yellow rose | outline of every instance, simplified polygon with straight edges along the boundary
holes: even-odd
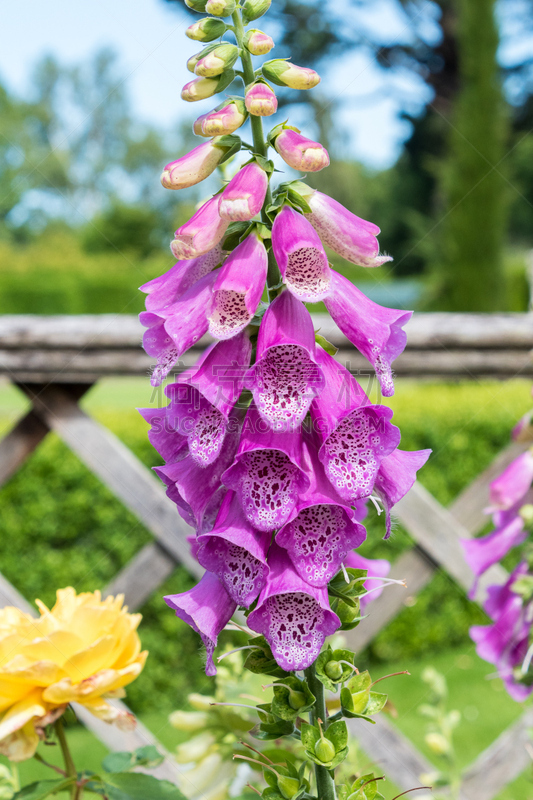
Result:
[[[108,722],[131,724],[131,719],[123,719],[124,715],[107,702],[106,698],[124,696],[124,687],[135,679],[143,668],[147,653],[142,651],[137,630],[142,615],[128,613],[121,595],[102,600],[100,592],[77,594],[72,587],[57,591],[56,603],[50,611],[40,600],[36,601],[41,617],[34,618],[13,607],[0,608],[0,752],[15,762],[33,757],[42,729],[60,716],[71,701],[82,704],[96,716]]]

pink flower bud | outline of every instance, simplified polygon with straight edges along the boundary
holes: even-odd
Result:
[[[222,36],[226,31],[226,25],[222,20],[210,18],[205,18],[193,24],[187,28],[186,33],[187,37],[193,40],[204,42],[210,42]]]
[[[318,172],[329,165],[329,156],[326,149],[319,143],[313,141],[303,136],[296,129],[284,128],[275,140],[275,149],[282,157],[287,164],[294,169],[306,172]]]
[[[181,98],[188,102],[193,102],[205,99],[212,96],[216,93],[218,86],[218,79],[214,78],[197,78],[184,86],[181,93]]]
[[[244,102],[241,98],[235,98],[229,101],[226,101],[211,112],[198,118],[194,124],[193,129],[198,135],[209,136],[229,135],[242,126],[248,116]]]
[[[248,31],[244,39],[245,46],[252,55],[258,56],[267,54],[275,46],[272,38],[258,29],[253,29]]]
[[[161,182],[164,187],[170,189],[181,189],[190,187],[200,182],[209,176],[219,164],[228,148],[216,146],[218,139],[216,138],[211,141],[200,145],[177,160],[166,165],[161,177]]]
[[[195,74],[202,77],[213,77],[221,74],[224,70],[232,67],[238,57],[239,49],[233,44],[227,43],[215,48],[197,61],[194,68]]]
[[[273,114],[277,111],[277,99],[275,94],[271,87],[262,82],[256,82],[246,89],[245,96],[245,105],[250,114],[257,116],[269,116]]]
[[[306,90],[315,87],[320,81],[320,77],[314,70],[298,66],[282,59],[278,59],[264,63],[262,67],[263,76],[277,85],[288,87],[299,90]]]
[[[201,136],[206,136],[202,130],[202,125],[205,119],[210,115],[205,114],[197,118],[193,124],[193,130],[194,134]]]
[[[229,222],[220,218],[218,211],[219,196],[217,195],[202,205],[189,221],[176,230],[174,240],[171,244],[171,250],[178,260],[195,258],[214,248],[222,239],[227,229]]]
[[[243,221],[250,220],[260,212],[263,204],[268,186],[268,175],[257,163],[253,162],[245,166],[233,177],[220,196],[219,209],[220,218],[230,221]]]
[[[205,10],[210,14],[217,17],[226,17],[231,15],[235,11],[236,5],[235,0],[207,0]]]

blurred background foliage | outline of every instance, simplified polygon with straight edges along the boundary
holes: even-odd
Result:
[[[295,62],[323,70],[325,80],[315,92],[282,92],[282,103],[329,147],[333,165],[308,179],[314,186],[334,195],[353,212],[380,223],[382,249],[395,255],[392,267],[364,276],[371,296],[387,283],[390,305],[414,305],[420,309],[463,310],[526,310],[529,297],[527,277],[528,253],[533,244],[533,78],[531,49],[522,45],[533,32],[533,0],[390,0],[388,12],[366,0],[347,0],[343,3],[290,0],[274,0],[266,25],[275,36],[280,56],[290,51]],[[129,100],[127,79],[114,52],[104,48],[88,61],[67,67],[50,54],[36,64],[28,97],[17,96],[0,85],[0,312],[62,313],[139,310],[141,299],[134,296],[134,287],[171,264],[167,249],[171,231],[190,214],[206,187],[178,194],[162,190],[156,178],[163,164],[193,147],[191,124],[196,109],[180,106],[181,117],[170,131],[136,118]],[[344,57],[364,53],[386,77],[379,89],[349,101],[368,111],[386,94],[395,95],[407,136],[396,163],[384,170],[373,170],[353,159],[340,120],[345,102],[334,68],[339,53]],[[401,32],[394,40],[379,14],[399,14]],[[152,0],[176,8],[176,15],[191,15],[180,0]],[[419,81],[416,102],[406,75]]]

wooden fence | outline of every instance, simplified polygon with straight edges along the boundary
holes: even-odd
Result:
[[[66,317],[0,316],[0,372],[27,394],[32,406],[0,443],[0,486],[8,480],[50,431],[54,431],[100,480],[140,519],[155,539],[140,550],[105,589],[105,594],[124,593],[129,608],[138,609],[181,562],[196,578],[204,571],[190,555],[186,537],[190,532],[156,478],[113,434],[90,417],[79,406],[80,398],[103,376],[148,375],[152,361],[140,349],[141,327],[135,317],[114,315]],[[533,377],[533,314],[478,315],[440,314],[417,314],[407,326],[408,346],[394,364],[397,376],[466,380],[484,377]],[[474,578],[464,559],[458,539],[474,535],[486,524],[483,509],[487,504],[489,483],[524,447],[512,443],[446,510],[419,482],[395,508],[395,514],[416,544],[393,565],[391,577],[407,579],[409,596],[415,595],[428,583],[437,568],[443,568],[460,587],[468,590]],[[460,800],[490,800],[529,765],[528,732],[533,723],[533,710],[529,710],[507,730],[464,772]],[[349,726],[366,752],[402,790],[419,785],[420,775],[435,769],[393,725],[380,717],[374,727],[352,719]],[[126,750],[154,742],[167,757],[155,773],[174,782],[186,780],[186,775],[148,730],[139,724],[134,732],[125,733],[96,719],[82,707],[75,708],[82,722],[112,750]],[[391,587],[370,605],[368,619],[348,635],[349,646],[360,650],[405,607],[405,589]],[[315,315],[315,327],[340,349],[337,358],[362,374],[371,376],[367,362],[351,347],[326,315]],[[9,604],[33,611],[26,599],[0,573],[0,606]],[[482,603],[488,583],[505,579],[502,567],[493,567],[480,583],[476,600]],[[194,361],[203,342],[182,361],[185,366]]]

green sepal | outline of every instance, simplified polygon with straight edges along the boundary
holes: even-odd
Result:
[[[277,125],[268,132],[266,139],[267,145],[274,147],[275,140],[280,133],[285,129],[289,129],[294,131],[300,133],[299,129],[293,126],[287,124],[288,120],[285,121]],[[283,185],[286,187],[287,184]]]
[[[360,617],[359,599],[353,600],[349,598],[342,599],[335,597],[330,599],[330,606],[332,611],[337,614],[341,622],[340,630],[351,630],[357,626],[364,617]]]
[[[276,788],[269,786],[262,791],[261,797],[266,798],[269,800],[286,800],[283,796],[279,791],[276,784]]]
[[[249,229],[249,222],[245,221],[239,221],[237,222],[232,222],[228,227],[222,243],[222,249],[226,251],[231,251],[235,249],[242,240],[244,232]]]
[[[301,681],[294,675],[283,680],[286,685],[278,684],[274,684],[274,696],[272,702],[272,712],[284,720],[295,720],[299,714],[307,712],[314,704],[316,700],[315,696],[311,692],[306,681]],[[299,709],[294,709],[290,704],[290,689],[303,694],[305,699],[304,703]]]
[[[242,142],[240,137],[233,134],[219,136],[214,144],[215,147],[228,148],[219,162],[219,166],[228,160],[242,149]]]
[[[287,188],[287,192],[289,201],[294,205],[298,207],[304,214],[313,213],[311,208],[303,196],[297,191],[294,188],[290,183]]]
[[[305,756],[318,765],[323,766],[330,770],[335,768],[345,759],[348,754],[348,732],[346,724],[343,720],[338,720],[332,724],[323,731],[323,736],[332,743],[335,749],[335,755],[330,761],[324,762],[318,759],[315,753],[315,746],[321,737],[319,728],[303,721],[301,728],[301,737],[305,750]]]
[[[373,773],[368,773],[356,779],[351,786],[343,786],[339,788],[338,796],[340,800],[347,800],[349,796],[353,800],[384,800],[383,796],[378,790],[378,781],[383,779],[380,777],[376,778]]]
[[[232,83],[235,78],[235,71],[232,69],[227,69],[219,76],[219,80],[214,94],[219,93],[228,87]]]
[[[359,673],[352,676],[348,683],[348,689],[353,693],[359,692],[365,690],[369,691],[372,684],[372,680],[368,670]]]
[[[328,592],[332,595],[343,599],[346,601],[350,598],[358,597],[365,594],[364,581],[369,571],[361,569],[347,568],[346,572],[350,580],[346,582],[345,576],[343,571],[338,572],[328,584]]]
[[[255,649],[248,655],[244,664],[244,668],[256,674],[262,674],[271,675],[275,677],[284,677],[290,675],[291,673],[286,672],[278,665],[273,656],[269,645],[264,636],[259,636],[248,639],[248,644],[254,645]]]
[[[361,718],[373,723],[371,716],[380,712],[384,707],[387,701],[387,695],[377,692],[372,692],[371,689],[372,682],[368,670],[353,677],[341,691],[340,695],[341,709],[344,716],[348,718]]]
[[[318,657],[315,663],[316,678],[330,691],[336,691],[338,684],[346,682],[354,672],[345,664],[341,665],[343,670],[339,679],[334,681],[329,677],[325,671],[327,664],[332,661],[347,661],[353,665],[355,656],[351,651],[344,649],[336,649],[334,652],[329,645]]]
[[[331,356],[335,356],[338,351],[338,349],[324,337],[318,333],[315,333],[315,340],[317,344]]]

